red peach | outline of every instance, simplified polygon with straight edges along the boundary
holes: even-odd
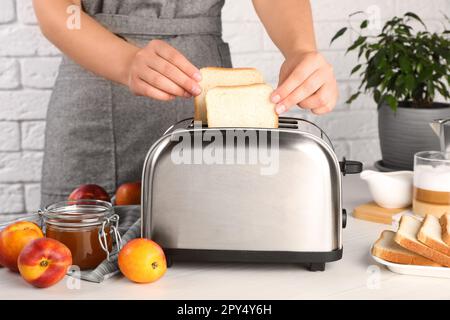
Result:
[[[72,256],[70,250],[62,243],[56,240],[48,238],[41,238],[30,242],[21,252],[18,259],[18,266],[21,276],[29,283],[38,288],[44,288],[52,286],[61,280],[65,275],[72,262]]]
[[[8,226],[0,232],[0,264],[14,271],[18,272],[17,260],[23,248],[31,241],[38,238],[42,238],[44,236],[39,226],[32,222],[24,221],[19,221]]]
[[[70,193],[68,200],[71,201],[86,199],[100,200],[109,202],[111,201],[110,197],[106,191],[100,186],[93,184],[88,184],[77,187],[71,194]]]
[[[139,205],[141,202],[141,182],[135,182],[131,183],[125,183],[120,186],[117,190],[115,196],[115,204],[118,205]]]

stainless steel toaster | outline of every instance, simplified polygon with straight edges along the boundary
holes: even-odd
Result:
[[[355,161],[338,161],[329,138],[318,126],[306,120],[280,116],[278,129],[242,128],[209,128],[196,125],[192,119],[183,120],[172,126],[150,149],[144,161],[142,183],[142,236],[154,240],[164,248],[169,265],[176,260],[204,261],[283,262],[304,264],[312,271],[324,270],[326,262],[338,260],[342,257],[342,231],[346,223],[346,211],[342,207],[342,193],[341,174],[362,172],[362,163]]]

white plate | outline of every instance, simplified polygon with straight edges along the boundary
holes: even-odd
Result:
[[[444,267],[423,266],[415,265],[410,265],[393,263],[379,258],[371,254],[372,258],[377,262],[387,267],[390,271],[401,274],[421,276],[435,277],[446,278],[450,278],[450,268]]]

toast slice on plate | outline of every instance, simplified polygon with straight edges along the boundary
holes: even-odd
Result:
[[[429,247],[422,243],[416,238],[420,230],[422,222],[416,218],[412,216],[404,215],[401,219],[399,228],[395,236],[394,241],[398,244],[404,248],[414,252],[427,258],[441,265],[448,267],[450,266],[450,257],[434,249]]]
[[[207,111],[208,127],[243,127],[266,128],[278,128],[278,116],[275,110],[275,104],[270,101],[270,96],[273,90],[272,87],[266,84],[252,84],[254,85],[236,86],[216,87],[209,90],[206,95],[206,107]]]
[[[440,221],[439,221],[441,226],[442,232],[442,239],[449,247],[450,245],[450,214],[445,214],[441,216]]]
[[[202,79],[199,84],[202,89],[202,93],[194,98],[194,121],[200,121],[204,124],[207,124],[206,103],[205,98],[209,90],[218,86],[234,86],[255,84],[260,83],[264,83],[263,75],[255,68],[229,68],[208,67],[200,69]]]
[[[377,257],[390,262],[401,264],[415,265],[430,266],[441,266],[435,262],[417,254],[406,249],[397,244],[394,240],[395,232],[386,230],[381,233],[379,238],[373,246],[372,250],[372,254]]]
[[[443,241],[442,236],[442,228],[440,224],[439,218],[433,215],[428,214],[424,219],[417,235],[417,239],[421,242],[427,246],[440,252],[450,257],[450,247]]]

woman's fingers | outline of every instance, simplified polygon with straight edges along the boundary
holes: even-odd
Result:
[[[156,54],[175,66],[188,76],[192,78],[197,81],[201,81],[201,75],[199,70],[187,59],[177,50],[168,44],[163,41],[159,40],[155,40],[151,42],[151,46],[153,46],[155,50]]]
[[[282,84],[272,93],[271,97],[272,103],[279,103],[285,99],[302,83],[316,70],[320,67],[320,58],[315,57],[311,56],[308,56],[300,62],[292,71]]]
[[[191,95],[198,96],[201,92],[201,88],[198,82],[189,77],[174,65],[158,56],[154,55],[149,57],[147,63],[148,66],[169,79]]]
[[[319,107],[321,108],[312,109],[311,112],[317,115],[322,115],[330,112],[331,110],[332,112],[332,108],[328,107]]]
[[[332,110],[335,103],[335,100],[331,94],[334,92],[333,83],[327,82],[316,92],[314,94],[300,102],[300,107],[307,109],[311,109],[311,112],[318,115],[327,113]]]
[[[133,93],[150,97],[161,100],[168,100],[172,99],[176,96],[190,98],[201,93],[201,89],[198,83],[201,79],[200,71],[193,65],[179,52],[168,44],[161,40],[153,40],[144,48],[137,52],[129,67],[129,88]]]
[[[141,80],[154,87],[169,94],[170,95],[182,97],[185,96],[186,92],[183,88],[179,86],[165,76],[154,70],[148,67],[142,69],[142,72],[138,76]]]
[[[280,114],[288,110],[291,106],[296,105],[306,109],[310,109],[314,113],[321,114],[330,111],[334,106],[336,102],[338,94],[337,83],[335,79],[332,67],[319,52],[307,52],[294,54],[287,57],[280,70],[280,80],[279,87],[272,93],[271,98],[272,102],[276,104],[276,112]]]
[[[139,96],[144,96],[164,101],[169,101],[174,99],[175,97],[150,85],[146,82],[139,79],[135,81],[134,86],[134,93]]]
[[[318,90],[319,90],[328,78],[328,72],[325,68],[321,68],[316,70],[284,99],[277,104],[276,109],[278,115],[288,110],[292,106],[297,104],[312,95]]]

